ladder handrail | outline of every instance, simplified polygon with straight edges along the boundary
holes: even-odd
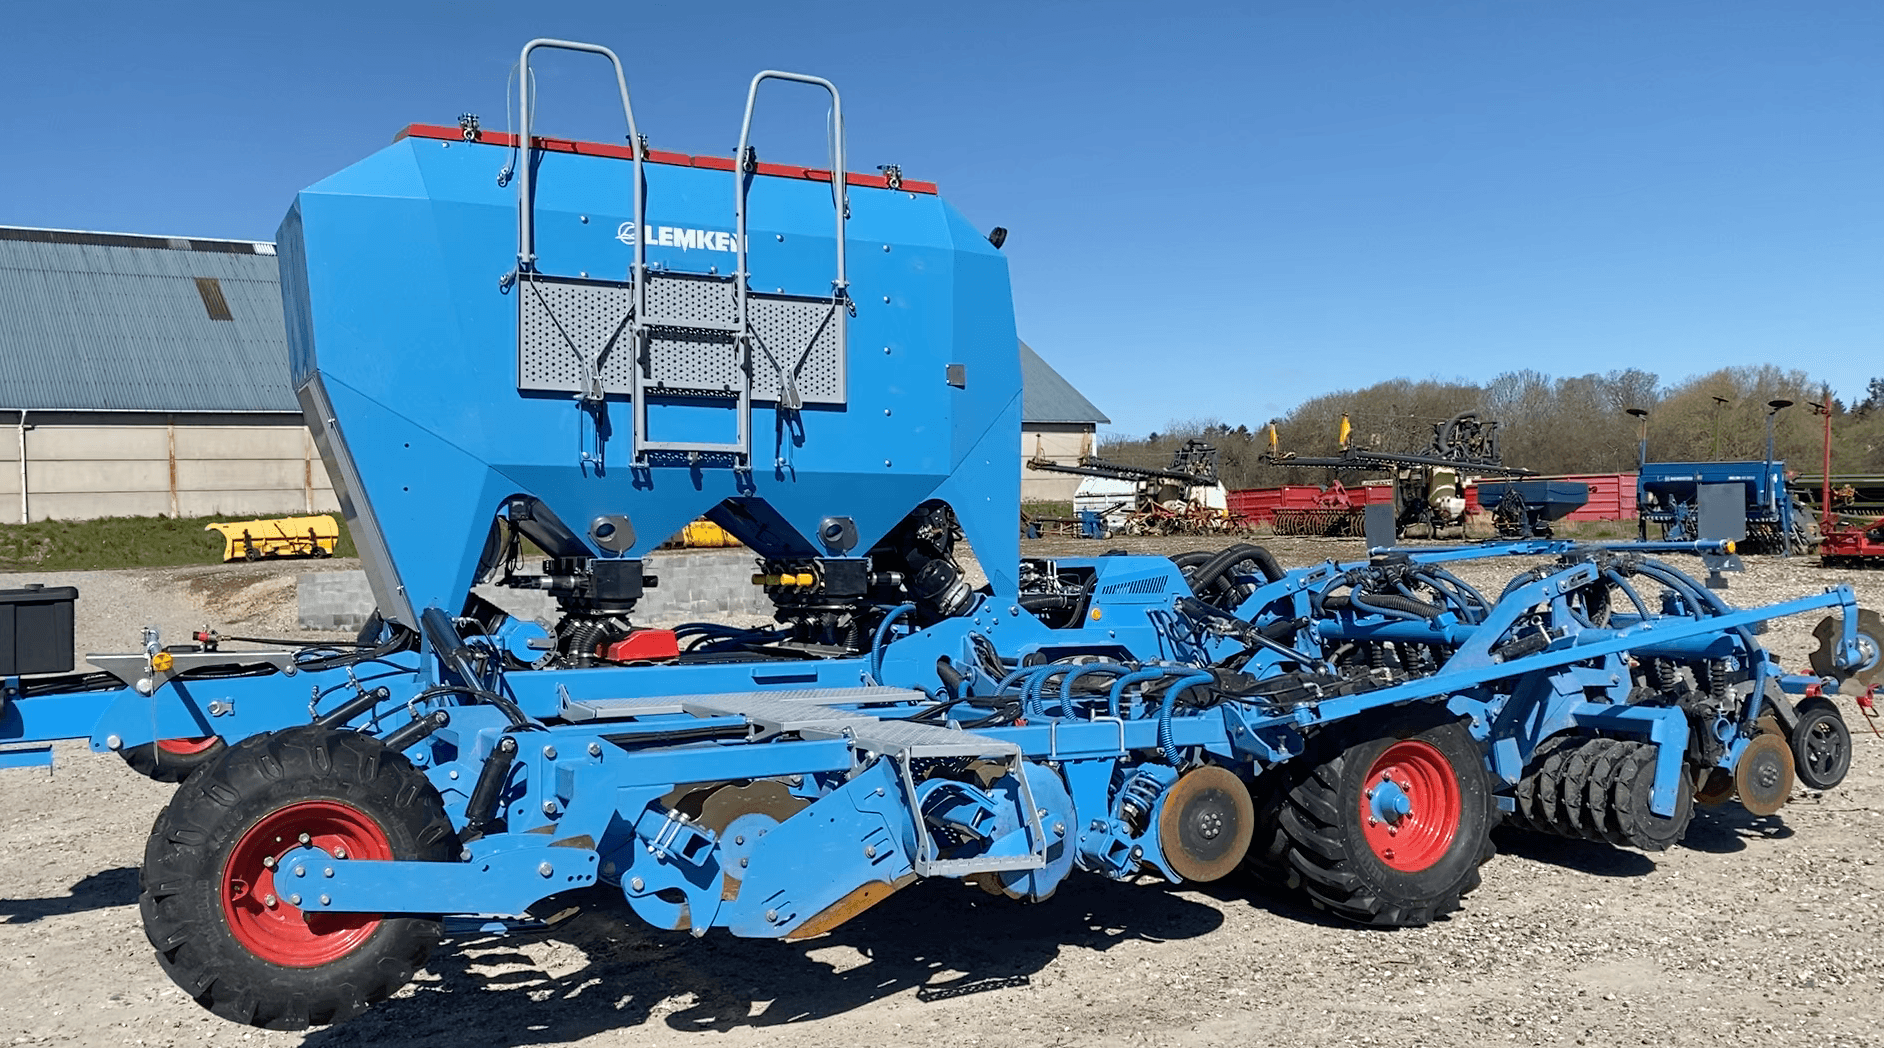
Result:
[[[831,175],[835,211],[836,275],[833,284],[833,299],[836,306],[843,309],[847,298],[846,251],[845,234],[847,206],[846,171],[844,157],[844,129],[840,94],[834,83],[822,77],[776,70],[762,70],[750,83],[735,162],[735,239],[736,261],[734,277],[738,322],[742,338],[750,338],[748,291],[747,193],[753,169],[747,166],[750,135],[759,86],[766,80],[781,80],[808,84],[826,89],[832,100],[833,141]]]
[[[628,138],[633,166],[633,209],[635,236],[632,279],[636,319],[645,315],[645,247],[646,239],[644,210],[645,180],[641,141],[631,104],[622,63],[613,50],[601,45],[550,38],[535,38],[524,45],[519,58],[519,91],[520,115],[518,188],[519,197],[518,280],[535,269],[532,186],[531,85],[529,62],[532,51],[539,49],[556,49],[601,55],[609,60],[613,66],[628,128]]]

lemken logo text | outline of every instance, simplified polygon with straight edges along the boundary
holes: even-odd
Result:
[[[662,226],[649,226],[648,245],[677,247],[683,250],[697,249],[730,252],[734,251],[735,239],[734,234],[724,231]],[[615,238],[626,245],[634,245],[638,236],[634,221],[621,223]]]

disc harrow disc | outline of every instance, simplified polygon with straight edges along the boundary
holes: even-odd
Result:
[[[1220,879],[1236,869],[1248,850],[1255,827],[1255,810],[1247,787],[1236,774],[1217,766],[1203,766],[1184,774],[1166,793],[1159,819],[1159,844],[1170,867],[1188,881],[1207,882]]]
[[[1857,641],[1862,656],[1859,666],[1842,668],[1836,665],[1835,656],[1842,625],[1839,615],[1829,616],[1820,622],[1813,632],[1819,646],[1810,654],[1809,661],[1814,674],[1823,677],[1831,677],[1842,683],[1853,681],[1866,688],[1884,684],[1884,617],[1869,609],[1860,609],[1857,614]]]
[[[1696,788],[1695,795],[1695,804],[1712,807],[1727,803],[1733,798],[1735,787],[1732,775],[1720,768],[1709,768]]]
[[[1735,766],[1734,779],[1742,807],[1754,815],[1765,816],[1777,813],[1791,796],[1795,778],[1795,764],[1791,748],[1781,735],[1762,733],[1753,738]]]

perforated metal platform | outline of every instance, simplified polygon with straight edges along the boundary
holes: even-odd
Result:
[[[518,389],[531,391],[580,392],[585,357],[595,357],[605,393],[632,396],[635,361],[630,326],[634,292],[629,282],[533,275],[519,283]],[[648,385],[680,390],[729,391],[745,385],[744,364],[733,341],[738,325],[733,286],[729,277],[681,273],[650,273],[648,288]],[[751,400],[776,401],[781,385],[781,371],[790,373],[800,396],[805,403],[842,404],[847,400],[843,333],[847,315],[826,299],[754,291],[748,294],[752,331],[765,348],[753,351]]]
[[[759,738],[790,732],[809,738],[846,738],[865,751],[905,758],[961,756],[1016,756],[1021,751],[1015,744],[948,727],[875,717],[867,713],[833,708],[836,704],[861,705],[906,702],[926,698],[923,692],[889,687],[869,687],[740,692],[690,696],[662,696],[569,701],[563,715],[571,721],[599,721],[684,712],[699,717],[743,716]]]
[[[916,701],[926,698],[923,692],[900,688],[875,686],[871,687],[774,690],[683,696],[654,696],[573,700],[566,702],[563,716],[568,720],[582,722],[685,712],[683,704],[689,702],[739,701],[751,697],[764,697],[783,702],[823,705],[875,705]]]

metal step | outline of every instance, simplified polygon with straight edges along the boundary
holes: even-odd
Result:
[[[850,728],[845,732],[857,747],[871,752],[905,758],[950,757],[1017,757],[1021,751],[1017,744],[939,725],[874,719],[868,725]]]
[[[698,695],[645,696],[602,699],[566,700],[562,717],[575,722],[618,720],[625,718],[687,712],[685,704],[735,703],[754,698],[765,698],[783,702],[828,706],[841,705],[869,705],[919,701],[927,697],[923,692],[900,688],[875,686],[871,687],[772,690]]]

